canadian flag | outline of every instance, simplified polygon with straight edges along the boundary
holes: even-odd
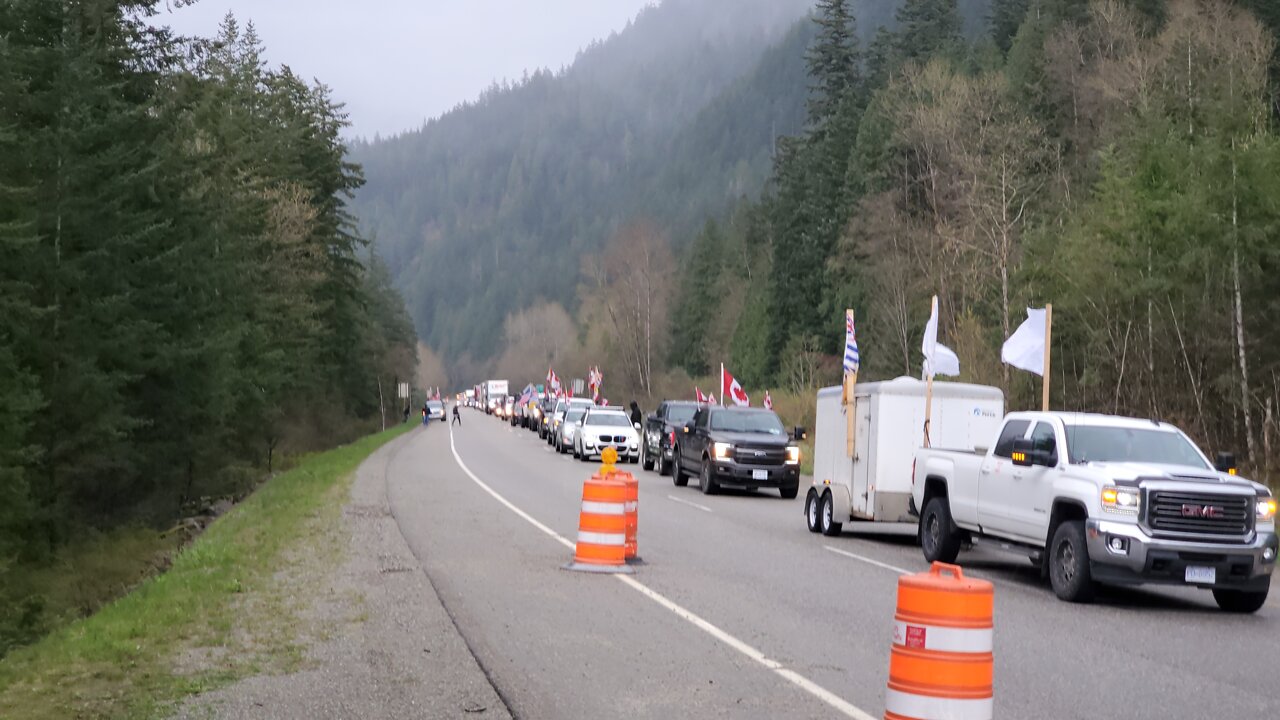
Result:
[[[717,403],[716,399],[713,393],[707,397],[707,403],[713,405]]]
[[[707,403],[707,397],[702,393],[700,389],[695,386],[695,398],[698,403]]]
[[[749,397],[745,392],[740,384],[722,365],[722,398],[726,398],[732,400],[733,404],[737,406],[750,406],[750,401]]]
[[[561,386],[560,381],[553,369],[549,367],[548,373],[546,379],[548,388],[553,391],[558,391]]]
[[[766,390],[763,402],[763,407],[769,410],[773,410],[773,404],[770,393]]]

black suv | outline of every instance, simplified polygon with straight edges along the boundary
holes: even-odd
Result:
[[[676,486],[686,486],[690,475],[698,474],[700,490],[705,494],[714,494],[722,485],[753,490],[763,487],[777,488],[784,499],[794,499],[798,493],[800,474],[800,449],[792,441],[779,418],[773,411],[763,409],[704,406],[698,409],[693,419],[678,432],[674,481]]]
[[[646,418],[642,436],[642,462],[645,470],[652,470],[656,467],[660,475],[666,475],[671,472],[674,461],[674,449],[677,434],[681,433],[684,425],[693,419],[701,403],[693,401],[665,401],[660,404],[655,412]]]

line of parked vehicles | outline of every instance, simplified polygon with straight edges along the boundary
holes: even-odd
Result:
[[[934,383],[928,413],[925,384],[912,378],[857,385],[848,397],[840,386],[817,392],[813,474],[802,511],[810,532],[838,536],[846,523],[914,523],[925,560],[951,562],[973,546],[986,546],[1030,560],[1061,600],[1087,602],[1099,585],[1166,584],[1208,589],[1224,611],[1255,612],[1265,604],[1277,558],[1276,499],[1266,486],[1237,476],[1233,455],[1222,452],[1213,462],[1178,428],[1167,422],[1077,412],[1005,412],[1003,393],[997,388],[959,383]],[[531,430],[557,451],[587,462],[613,446],[621,462],[638,463],[684,487],[694,478],[701,493],[714,494],[722,488],[776,489],[784,500],[799,496],[802,428],[786,428],[775,412],[758,408],[734,408],[668,399],[644,419],[584,398],[534,397],[523,403],[508,394],[474,404],[515,426]]]

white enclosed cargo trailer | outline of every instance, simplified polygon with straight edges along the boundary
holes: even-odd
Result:
[[[843,523],[852,520],[891,522],[916,522],[910,508],[915,450],[924,445],[926,382],[904,377],[889,381],[857,384],[851,405],[842,405],[842,387],[822,388],[817,395],[814,456],[814,479],[805,504],[806,521],[813,532],[839,533]],[[961,383],[934,382],[933,389],[930,442],[931,447],[975,451],[991,441],[1004,418],[1004,396],[999,388]],[[850,444],[848,412],[854,413],[853,438]]]

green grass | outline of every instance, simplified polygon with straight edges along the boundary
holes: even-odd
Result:
[[[301,661],[302,648],[298,640],[297,601],[280,589],[280,573],[294,556],[332,560],[342,549],[332,538],[353,470],[378,447],[414,426],[404,425],[339,448],[305,458],[297,467],[271,480],[176,556],[171,568],[89,618],[72,623],[31,646],[14,651],[0,662],[0,717],[39,720],[59,718],[132,718],[160,716],[177,698],[223,686],[237,678],[268,669],[289,669]],[[217,655],[217,662],[184,662],[184,656],[203,650]]]

